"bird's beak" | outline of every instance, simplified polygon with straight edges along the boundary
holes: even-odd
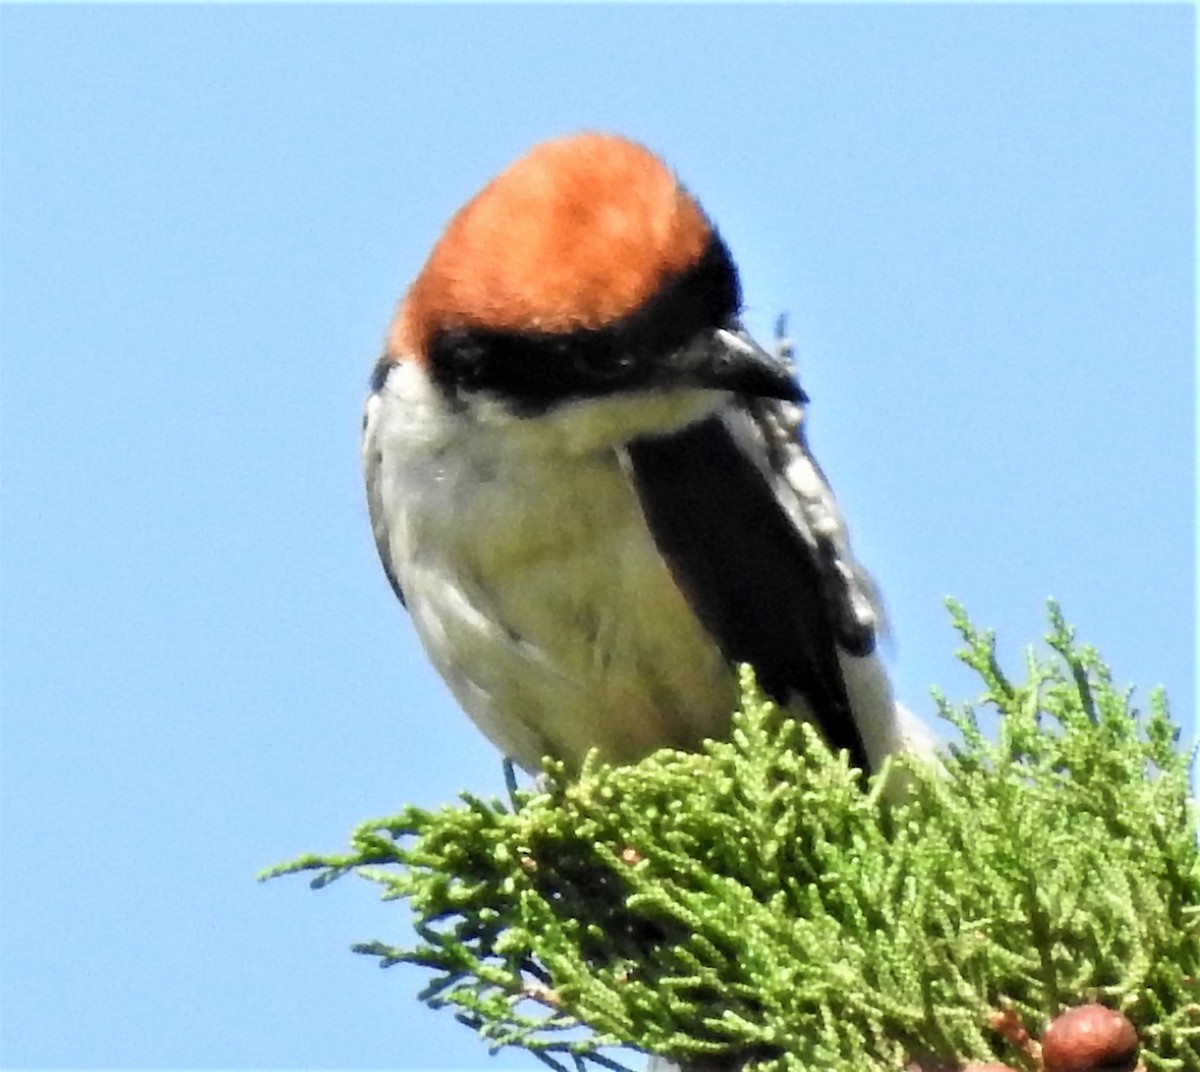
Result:
[[[738,322],[716,329],[698,340],[681,355],[686,377],[699,386],[754,397],[776,398],[803,404],[807,399],[795,377],[793,367],[786,361],[762,348]]]

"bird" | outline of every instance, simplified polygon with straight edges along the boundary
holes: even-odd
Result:
[[[743,325],[741,280],[729,249],[700,204],[658,155],[623,135],[585,131],[540,142],[494,178],[452,217],[396,310],[371,377],[363,424],[361,455],[372,534],[386,575],[435,668],[472,721],[511,761],[535,774],[548,756],[577,771],[593,748],[609,764],[633,763],[661,747],[693,751],[728,734],[739,697],[737,666],[749,663],[763,692],[812,725],[858,769],[870,773],[890,752],[921,747],[922,728],[895,700],[877,647],[885,626],[875,584],[853,554],[842,512],[807,442],[808,401],[787,354],[762,348]]]

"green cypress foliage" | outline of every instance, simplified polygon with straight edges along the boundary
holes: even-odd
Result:
[[[492,1047],[522,1046],[553,1067],[618,1066],[612,1047],[646,1050],[684,1061],[727,1061],[765,1072],[897,1072],[910,1060],[1031,1062],[990,1027],[993,1015],[1007,1008],[1036,1034],[1049,1017],[1088,1000],[1122,1010],[1139,1030],[1147,1072],[1200,1071],[1200,857],[1188,769],[1160,690],[1139,714],[1092,647],[1079,644],[1052,603],[1048,656],[1027,655],[1024,680],[1014,683],[998,666],[993,635],[979,632],[953,603],[951,616],[966,645],[959,655],[984,681],[981,703],[999,715],[998,740],[984,737],[972,706],[936,701],[962,739],[942,756],[943,767],[897,758],[867,786],[805,726],[782,717],[743,672],[744,703],[730,738],[695,755],[663,750],[632,766],[612,768],[590,759],[577,779],[551,763],[536,792],[512,789],[508,803],[463,795],[460,805],[431,812],[415,808],[359,826],[345,855],[308,855],[268,871],[266,876],[315,870],[314,888],[354,871],[412,907],[419,944],[402,948],[375,941],[354,948],[390,964],[408,961],[431,971],[422,1001],[451,1009]]]

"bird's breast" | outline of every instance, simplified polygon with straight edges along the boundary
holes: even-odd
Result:
[[[463,707],[499,748],[529,769],[548,754],[578,764],[593,745],[611,761],[632,761],[663,745],[691,748],[725,730],[737,698],[730,667],[683,597],[658,551],[616,450],[563,459],[556,454],[516,449],[499,433],[491,443],[477,433],[462,449],[412,437],[382,438],[382,499],[392,560],[423,645]]]

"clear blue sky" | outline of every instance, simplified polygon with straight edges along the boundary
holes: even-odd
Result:
[[[1123,682],[1166,685],[1177,716],[1190,723],[1195,699],[1195,376],[1193,362],[1193,12],[1189,6],[447,7],[4,7],[2,12],[3,616],[3,1064],[47,1068],[483,1068],[485,1052],[465,1027],[415,1004],[420,975],[350,955],[353,940],[403,938],[405,912],[351,879],[316,895],[300,879],[256,885],[257,869],[305,850],[337,850],[357,820],[502,787],[499,761],[430,671],[384,581],[367,530],[356,457],[361,400],[391,309],[452,211],[503,165],[541,138],[588,126],[625,132],[664,154],[719,223],[743,270],[749,324],[765,335],[777,311],[791,312],[817,448],[892,613],[898,691],[923,712],[933,683],[964,699],[977,689],[957,664],[941,598],[952,593],[998,635],[1010,666],[1045,632],[1044,599],[1053,594]],[[533,1067],[514,1054],[489,1067]]]

